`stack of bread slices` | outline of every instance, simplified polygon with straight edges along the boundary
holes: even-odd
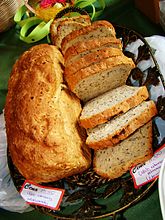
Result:
[[[135,66],[134,62],[123,54],[121,41],[116,38],[115,30],[112,24],[107,21],[96,21],[91,23],[88,16],[80,16],[79,19],[73,18],[68,21],[68,19],[55,20],[51,27],[52,33],[52,42],[59,47],[63,54],[65,62],[65,66],[64,77],[71,91],[77,95],[83,103],[83,109],[80,116],[79,122],[82,127],[86,128],[88,136],[86,142],[90,148],[94,149],[94,153],[93,166],[95,171],[102,176],[111,179],[117,178],[129,170],[133,166],[146,161],[151,158],[153,154],[152,147],[152,119],[157,113],[155,104],[152,100],[146,101],[149,97],[146,86],[138,87],[127,86],[126,81],[131,71]]]

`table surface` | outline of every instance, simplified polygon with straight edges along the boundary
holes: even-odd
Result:
[[[159,35],[165,35],[165,34],[160,26],[153,23],[140,12],[136,9],[132,0],[124,0],[126,1],[118,0],[106,0],[106,8],[103,14],[99,19],[104,19],[108,20],[112,23],[128,27],[135,30],[140,33],[144,36]],[[15,61],[20,55],[24,51],[32,46],[20,41],[18,35],[14,27],[8,31],[0,34],[0,113],[4,107],[5,99],[7,91],[7,82],[13,65]],[[157,184],[155,186],[152,190],[142,201],[128,209],[124,212],[122,217],[117,215],[117,220],[121,219],[134,220],[138,219],[145,220],[162,220],[161,212],[160,208]],[[17,213],[10,212],[0,209],[0,220],[11,220],[15,219],[17,220],[21,219],[28,220],[38,220],[36,219],[44,220],[48,220],[53,218],[42,214],[36,211],[21,214]]]

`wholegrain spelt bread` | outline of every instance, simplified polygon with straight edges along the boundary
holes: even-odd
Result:
[[[65,64],[65,75],[70,75],[74,74],[81,69],[85,68],[95,63],[95,64],[107,58],[112,57],[122,56],[123,54],[121,50],[117,48],[104,48],[102,49],[98,49],[94,51],[90,52],[92,53],[87,54],[82,57],[81,57],[74,62],[74,65],[73,63],[69,64],[70,65]]]
[[[81,30],[73,31],[64,38],[61,45],[62,53],[65,54],[66,50],[74,44],[78,42],[80,42],[89,39],[93,39],[105,37],[115,37],[115,30],[112,24],[107,21],[101,20],[100,21],[96,21],[92,23],[92,25],[79,29]]]
[[[79,59],[83,57],[83,56],[95,51],[99,49],[102,49],[111,47],[115,48],[122,49],[122,44],[120,39],[117,39],[113,37],[102,37],[104,38],[89,39],[75,43],[74,45],[68,48],[64,55],[64,59],[65,65],[69,65]]]
[[[82,23],[74,21],[62,21],[58,27],[57,28],[57,35],[55,39],[54,40],[55,45],[59,48],[61,48],[61,43],[64,37],[66,36],[73,31],[78,30],[86,26],[90,25],[90,23]]]
[[[98,63],[93,64],[76,72],[75,74],[65,76],[65,80],[67,81],[68,85],[72,92],[74,92],[79,98],[85,102],[105,92],[118,87],[125,84],[130,72],[135,66],[132,60],[132,59],[126,57],[126,56],[122,55],[122,56],[113,57],[102,60]]]
[[[105,178],[112,179],[114,179],[120,177],[134,166],[140,163],[144,163],[145,162],[151,158],[153,154],[152,145],[152,122],[150,121],[139,129],[126,139],[121,142],[113,147],[108,148],[101,150],[95,151],[93,164],[95,172]]]
[[[113,117],[126,112],[130,109],[136,106],[149,97],[149,95],[146,87],[145,86],[139,87],[135,87],[124,85],[122,86],[117,88],[109,91],[87,102],[84,106],[80,116],[79,122],[81,126],[87,129],[87,128],[91,128],[95,127],[100,124],[104,123],[111,119]]]
[[[88,136],[86,142],[91,148],[96,149],[102,149],[108,147],[110,147],[116,144],[125,139],[141,126],[142,126],[149,121],[157,114],[157,110],[155,104],[152,100],[148,101],[144,101],[139,105],[122,114],[107,122],[103,124],[101,124],[94,128],[90,129],[88,129]]]
[[[78,23],[77,22],[85,25],[88,24],[90,25],[91,24],[90,17],[87,15],[83,15],[79,16],[75,16],[70,18],[66,18],[62,17],[63,18],[54,19],[54,21],[52,23],[50,27],[50,31],[51,41],[53,45],[56,45],[57,31],[58,27],[61,23],[65,21],[66,22],[74,22]]]

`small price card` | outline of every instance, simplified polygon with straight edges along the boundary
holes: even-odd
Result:
[[[61,189],[53,188],[45,186],[42,186],[40,185],[27,180],[26,180],[23,185],[20,191],[20,194],[27,203],[30,204],[46,207],[54,210],[58,210],[65,190]]]
[[[164,145],[156,151],[151,159],[146,162],[142,164],[140,164],[134,167],[130,170],[130,173],[133,179],[135,188],[138,188],[143,185],[154,180],[156,178],[158,178],[160,170],[163,160],[165,157],[165,145]]]

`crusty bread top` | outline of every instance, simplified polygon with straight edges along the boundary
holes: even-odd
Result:
[[[120,177],[134,166],[140,163],[143,163],[150,159],[153,155],[152,144],[152,121],[150,121],[139,129],[126,139],[121,142],[113,147],[114,148],[108,148],[101,150],[95,151],[94,161],[93,162],[95,172],[105,178],[112,179]]]
[[[146,87],[145,86],[139,87],[135,87],[124,85],[122,86],[117,88],[109,91],[91,100],[86,103],[85,104],[81,113],[80,119],[79,121],[80,125],[87,129],[88,128],[92,128],[98,125],[106,122],[119,114],[127,112],[130,109],[136,106],[149,97],[148,91]]]
[[[57,29],[61,22],[66,21],[73,21],[83,23],[91,23],[90,18],[90,16],[86,15],[82,15],[78,16],[75,16],[70,18],[66,18],[62,17],[63,18],[54,19],[54,20],[51,25],[50,28],[50,32],[52,44],[55,45],[55,41],[57,36]]]
[[[109,70],[114,67],[117,68],[118,65],[129,65],[131,69],[135,67],[135,65],[132,60],[131,58],[127,58],[127,57],[123,55],[121,56],[113,57],[102,60],[100,62],[87,67],[80,70],[74,74],[66,75],[66,80],[68,84],[71,91],[75,91],[74,90],[76,86],[81,80],[91,76],[95,74],[97,74],[102,71]]]
[[[85,139],[85,132],[77,126],[77,119],[81,111],[81,106],[79,100],[62,85],[63,80],[62,73],[63,57],[59,51],[55,46],[45,45],[39,45],[33,47],[22,55],[14,66],[12,72],[9,82],[5,108],[5,114],[7,137],[9,149],[13,162],[16,166],[21,174],[26,178],[38,182],[47,182],[54,181],[79,172],[83,171],[89,167],[90,163],[90,152],[84,143]]]
[[[65,75],[71,75],[75,73],[81,69],[86,68],[91,65],[94,64],[98,63],[102,60],[106,59],[107,58],[113,57],[122,56],[123,54],[121,50],[117,48],[102,48],[104,49],[99,49],[86,55],[84,55],[81,59],[81,57],[72,64],[72,63],[69,65],[66,64],[65,67]]]
[[[115,30],[113,26],[110,22],[103,20],[99,21],[96,21],[91,24],[93,25],[88,26],[76,31],[71,32],[71,33],[64,38],[61,45],[62,52],[64,55],[67,48],[67,43],[73,41],[73,40],[81,35],[85,35],[93,31],[98,29],[100,27],[105,27],[110,30],[111,30],[110,33],[111,31],[111,36],[115,37]]]

